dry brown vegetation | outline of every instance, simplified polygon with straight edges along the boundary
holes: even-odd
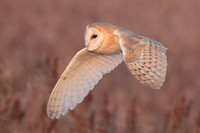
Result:
[[[75,132],[90,133],[97,132],[102,133],[107,132],[126,133],[200,133],[200,36],[200,13],[200,0],[170,0],[166,1],[144,0],[117,0],[115,1],[103,0],[92,1],[88,0],[81,1],[71,0],[31,0],[0,0],[0,133],[40,133],[44,133],[49,132],[54,133]],[[108,22],[129,29],[138,34],[152,38],[161,42],[170,49],[167,51],[168,63],[168,68],[166,80],[163,86],[160,90],[154,90],[144,86],[134,79],[128,71],[124,63],[103,78],[95,88],[74,111],[69,111],[67,115],[58,120],[52,120],[47,117],[46,110],[46,105],[50,94],[58,78],[73,56],[78,50],[84,47],[84,42],[83,38],[86,25],[94,22]]]

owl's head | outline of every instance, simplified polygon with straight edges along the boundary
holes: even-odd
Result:
[[[104,54],[110,54],[118,52],[121,52],[121,49],[119,43],[119,38],[114,33],[117,28],[116,26],[110,24],[104,23],[93,23],[95,24],[91,24],[86,27],[85,38],[85,44],[88,50],[91,51]]]

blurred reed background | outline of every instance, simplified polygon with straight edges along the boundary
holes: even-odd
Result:
[[[94,1],[86,0],[82,1],[74,0],[12,0],[0,0],[0,133],[62,133],[66,132],[74,133],[78,132],[85,133],[131,133],[200,133],[200,60],[200,7],[200,0],[170,0],[166,1],[152,0],[100,0]],[[154,90],[149,87],[145,87],[133,78],[123,63],[113,71],[105,76],[94,89],[75,110],[69,111],[67,115],[58,120],[52,120],[47,117],[46,110],[47,103],[50,93],[59,77],[75,53],[84,47],[84,33],[86,25],[94,22],[108,22],[128,29],[138,34],[152,38],[162,43],[170,49],[167,51],[168,63],[168,69],[165,83],[160,90]]]

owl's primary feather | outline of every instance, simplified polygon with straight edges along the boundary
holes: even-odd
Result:
[[[166,51],[167,49],[160,43],[154,40],[134,34],[134,33],[125,29],[111,24],[103,23],[95,23],[87,26],[85,36],[85,44],[86,48],[78,52],[71,61],[68,66],[59,79],[52,92],[49,99],[47,107],[47,112],[49,117],[53,119],[58,118],[62,115],[66,114],[69,109],[74,109],[78,103],[80,103],[89,92],[95,86],[105,73],[108,73],[124,60],[128,68],[135,78],[144,84],[153,87],[151,88],[159,89],[162,85],[165,79],[167,67]]]
[[[51,119],[58,118],[59,118],[62,113],[63,115],[67,113],[68,109],[74,109],[78,103],[80,103],[88,93],[98,82],[102,77],[104,74],[108,73],[112,70],[119,64],[123,61],[123,57],[122,53],[111,54],[109,55],[103,54],[99,54],[92,52],[90,52],[85,48],[83,49],[77,53],[59,79],[51,94],[47,107],[47,111],[48,115]]]

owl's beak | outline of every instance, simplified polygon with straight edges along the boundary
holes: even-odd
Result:
[[[87,50],[89,47],[89,43],[90,45],[91,40],[86,44]]]

